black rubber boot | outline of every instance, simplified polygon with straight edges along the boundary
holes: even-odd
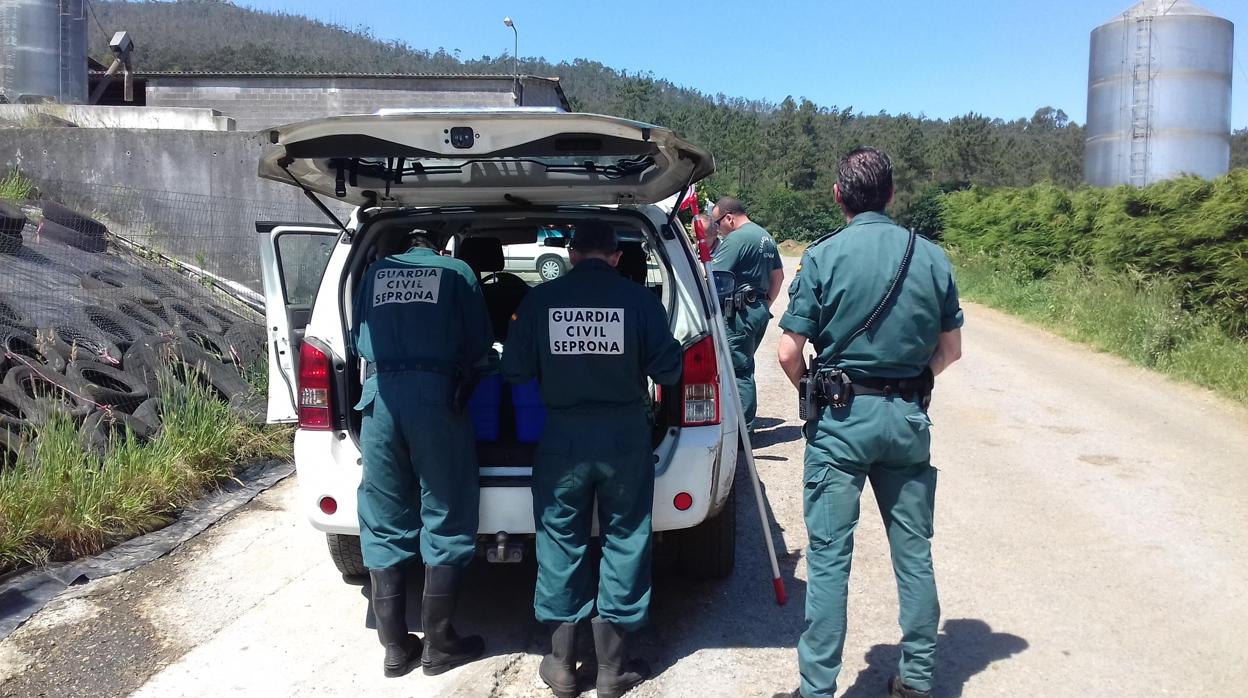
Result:
[[[443,673],[480,657],[484,651],[484,640],[478,636],[459,638],[451,624],[451,617],[455,609],[458,590],[459,569],[444,565],[426,565],[422,612],[422,621],[425,634],[422,662],[424,675],[435,675]]]
[[[544,656],[539,667],[539,676],[558,698],[574,698],[580,694],[576,671],[576,656],[578,629],[578,623],[561,623],[554,628],[551,638],[552,650],[550,654]]]
[[[593,618],[592,625],[598,668],[596,684],[598,698],[618,698],[648,678],[650,674],[649,666],[642,660],[627,660],[626,643],[626,634],[621,628],[600,618]]]
[[[407,594],[405,571],[401,566],[369,570],[371,582],[372,603],[379,639],[385,650],[383,669],[386,677],[400,677],[410,672],[421,661],[422,645],[420,639],[409,633],[406,620]]]
[[[932,694],[926,691],[922,691],[908,687],[899,677],[895,676],[889,680],[889,698],[932,698]]]

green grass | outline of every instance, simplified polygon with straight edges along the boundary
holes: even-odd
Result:
[[[164,427],[155,439],[143,445],[129,437],[103,457],[84,450],[76,426],[68,416],[59,415],[23,445],[17,462],[0,471],[0,573],[22,566],[94,554],[123,540],[165,526],[180,509],[232,475],[240,464],[263,459],[291,458],[291,430],[241,424],[227,406],[199,387],[165,389]]]
[[[16,202],[22,201],[28,198],[33,188],[33,182],[14,170],[7,175],[0,179],[0,199]]]
[[[1181,289],[1173,280],[1082,266],[1071,263],[1057,264],[1049,274],[1036,276],[1025,259],[986,253],[961,253],[955,250],[950,253],[957,267],[958,283],[963,296],[1029,320],[1069,338],[1122,357],[1140,365],[1213,390],[1232,399],[1248,403],[1248,341],[1229,334],[1211,314],[1183,308]]]

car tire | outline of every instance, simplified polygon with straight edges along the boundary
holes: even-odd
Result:
[[[50,220],[43,220],[38,229],[38,236],[42,239],[57,241],[82,250],[93,253],[104,253],[107,248],[107,238],[102,236],[98,237],[78,231]]]
[[[26,444],[25,436],[20,433],[6,431],[0,428],[0,472],[18,464],[21,459],[22,451]]]
[[[0,235],[16,235],[20,238],[22,232],[28,220],[24,212],[17,206],[4,201],[0,201]]]
[[[63,373],[67,364],[66,358],[54,347],[49,335],[44,334],[42,338],[27,332],[22,328],[14,328],[0,325],[0,349],[6,358],[11,355],[24,358],[8,358],[9,366],[18,366],[31,364],[45,367],[54,372]]]
[[[21,250],[23,241],[22,232],[27,222],[27,218],[21,209],[0,200],[0,253],[15,253]]]
[[[223,333],[224,329],[216,318],[196,307],[196,303],[189,298],[166,298],[163,302],[170,322],[176,327],[187,325],[200,326],[215,334]]]
[[[243,424],[252,425],[263,425],[267,423],[267,401],[266,397],[253,393],[235,395],[229,402],[230,410]]]
[[[14,233],[0,232],[0,254],[15,254],[21,251],[23,246],[23,239],[20,232]]]
[[[225,403],[237,396],[252,393],[250,386],[233,366],[222,364],[206,354],[192,342],[181,338],[160,336],[149,336],[138,341],[126,352],[123,362],[125,370],[143,381],[150,395],[157,396],[161,395],[161,382],[171,380],[184,385],[191,380],[212,391]]]
[[[18,366],[9,370],[4,377],[3,386],[11,390],[20,402],[25,413],[35,425],[44,424],[52,410],[66,413],[76,422],[80,422],[96,408],[85,396],[82,384],[75,379],[40,368],[25,366]]]
[[[248,324],[256,322],[255,316],[250,319],[228,308],[217,305],[205,305],[203,311],[215,318],[223,328],[223,333],[228,331],[234,326],[238,324]]]
[[[41,329],[37,336],[50,338],[52,348],[68,361],[87,360],[113,366],[120,366],[124,352],[108,337],[93,327],[83,327],[72,324],[62,324],[54,327]]]
[[[535,270],[543,281],[550,281],[559,278],[566,272],[567,264],[563,258],[557,255],[545,255],[538,258],[536,263]]]
[[[43,201],[40,205],[43,218],[78,232],[89,237],[105,239],[108,231],[105,225],[92,218],[53,201]]]
[[[230,343],[221,335],[204,326],[190,323],[183,323],[175,331],[178,336],[193,343],[206,354],[221,363],[226,364],[237,365],[238,362],[230,347]]]
[[[145,443],[153,437],[154,430],[146,423],[122,412],[115,410],[98,410],[86,417],[79,431],[80,439],[87,450],[103,457],[120,441],[126,438],[126,432],[132,433],[137,443]]]
[[[32,415],[28,413],[29,403],[18,393],[9,387],[0,387],[0,435],[6,432],[15,435],[25,434],[34,430]]]
[[[35,330],[34,325],[29,316],[23,311],[19,302],[12,296],[7,295],[0,295],[0,325],[21,331],[27,334],[33,334]]]
[[[141,379],[118,369],[90,361],[70,363],[66,370],[66,375],[80,382],[86,397],[100,405],[111,406],[124,413],[131,413],[150,397],[146,385]]]
[[[151,310],[149,306],[141,301],[129,296],[119,296],[112,300],[118,312],[131,320],[144,330],[141,334],[146,335],[160,334],[173,331],[172,325],[161,315]]]
[[[86,290],[108,290],[125,288],[134,282],[134,279],[119,271],[107,269],[98,269],[82,275],[79,280],[80,286]]]
[[[342,576],[347,579],[356,579],[369,576],[369,570],[363,563],[361,544],[359,536],[327,533],[326,537],[331,559]]]
[[[684,578],[691,580],[713,580],[724,579],[731,575],[735,565],[736,519],[736,490],[735,483],[719,513],[695,527],[677,532],[675,544],[677,548],[679,571]]]
[[[239,364],[244,370],[253,371],[263,368],[266,364],[268,353],[268,337],[263,326],[255,323],[247,322],[234,325],[223,335],[232,353],[238,357],[241,363]]]
[[[159,398],[148,398],[136,408],[132,414],[132,417],[148,425],[153,435],[157,434],[163,426],[163,401]]]
[[[112,309],[97,305],[88,305],[81,308],[80,315],[85,327],[95,331],[107,338],[123,352],[141,337],[151,334],[151,330],[128,315]]]

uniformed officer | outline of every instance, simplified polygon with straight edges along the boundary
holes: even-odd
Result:
[[[360,401],[355,408],[362,411],[361,443],[363,473],[357,496],[363,561],[370,571],[373,608],[380,640],[385,647],[384,675],[403,676],[420,661],[426,674],[439,674],[482,655],[484,643],[480,637],[459,638],[451,625],[460,574],[474,556],[479,510],[478,471],[473,430],[467,418],[451,406],[457,387],[474,365],[490,355],[493,338],[485,303],[475,275],[462,260],[439,256],[433,243],[425,235],[412,235],[412,250],[375,261],[365,272],[355,299],[353,340],[358,354],[368,362]],[[419,555],[426,565],[422,616],[424,643],[408,632],[406,617],[406,565]]]
[[[846,625],[847,590],[860,494],[869,479],[887,532],[900,600],[901,656],[898,675],[889,680],[889,694],[894,698],[917,698],[930,695],[940,614],[930,549],[937,472],[930,464],[930,421],[925,409],[932,378],[960,357],[962,313],[950,263],[939,247],[894,224],[883,212],[893,193],[892,165],[884,152],[863,147],[841,159],[834,194],[850,224],[843,230],[819,240],[808,249],[791,284],[789,308],[781,320],[780,364],[796,386],[806,369],[803,350],[809,338],[817,354],[813,368],[827,378],[840,368],[852,383],[853,396],[846,407],[825,406],[806,426],[807,444],[804,468],[804,513],[809,536],[806,626],[798,644],[801,697],[833,696],[841,667]],[[907,270],[902,263],[908,248],[913,250]]]
[[[596,499],[602,553],[593,632],[598,662],[597,692],[603,698],[620,696],[649,676],[644,662],[627,661],[625,637],[647,621],[651,589],[651,521],[655,468],[647,416],[647,375],[659,385],[677,384],[682,370],[681,351],[660,301],[644,287],[619,275],[614,268],[620,258],[615,230],[598,220],[577,223],[569,255],[575,267],[564,277],[533,288],[515,314],[502,357],[502,372],[511,383],[525,382],[537,377],[549,416],[536,453],[532,485],[539,571],[534,602],[537,620],[553,625],[552,653],[542,660],[539,674],[559,697],[579,694],[575,674],[577,625],[595,613],[593,573],[587,557]]]
[[[766,230],[750,220],[739,200],[725,196],[714,205],[711,216],[720,241],[712,253],[715,270],[733,272],[737,281],[736,311],[726,323],[727,339],[742,405],[749,429],[753,431],[757,409],[756,387],[754,378],[755,362],[754,355],[765,334],[771,315],[769,311],[782,289],[784,273],[774,240]]]

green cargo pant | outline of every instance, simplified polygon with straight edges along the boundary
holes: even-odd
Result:
[[[655,476],[649,428],[642,405],[634,409],[579,412],[575,414],[550,412],[536,455],[532,483],[538,569],[534,604],[536,618],[542,622],[578,622],[592,616],[596,600],[598,616],[631,632],[646,624],[651,593],[652,515]],[[592,587],[593,571],[587,558],[596,498],[602,555],[597,593]]]
[[[449,409],[451,379],[445,375],[423,372],[381,373],[367,381],[357,408],[363,411],[360,441],[364,471],[357,494],[364,566],[373,569],[395,566],[420,555],[426,564],[465,567],[473,560],[479,513],[479,479],[473,428],[466,417]]]
[[[857,396],[849,408],[824,410],[818,425],[809,425],[804,472],[804,513],[809,536],[805,629],[797,645],[802,696],[834,696],[845,641],[848,585],[853,551],[853,536],[859,517],[859,500],[866,480],[870,480],[886,530],[898,591],[902,637],[899,675],[908,686],[922,691],[931,688],[940,611],[931,558],[936,470],[930,466],[930,419],[914,402],[879,396]]]
[[[753,429],[757,410],[756,386],[754,377],[755,367],[755,354],[764,337],[771,316],[764,302],[760,300],[742,311],[738,311],[732,319],[726,323],[727,339],[738,390],[748,426]]]

